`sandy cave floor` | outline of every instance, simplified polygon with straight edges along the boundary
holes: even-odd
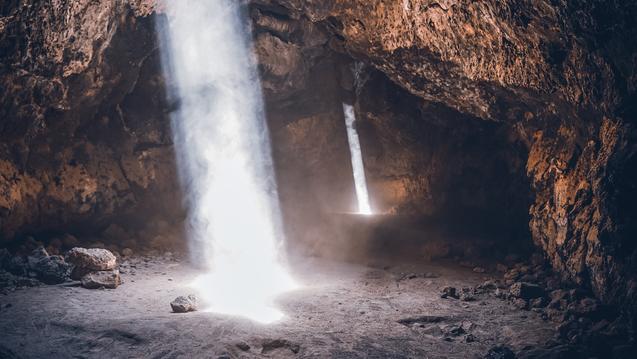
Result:
[[[286,313],[286,318],[274,324],[264,325],[241,318],[200,311],[184,314],[172,313],[169,303],[177,296],[193,292],[186,285],[198,272],[182,261],[164,257],[139,257],[121,263],[124,283],[117,290],[89,290],[70,285],[47,286],[19,290],[0,297],[0,348],[8,355],[7,349],[19,358],[240,358],[261,357],[284,358],[470,358],[483,356],[493,345],[506,344],[517,350],[542,344],[554,336],[554,326],[531,311],[522,311],[490,294],[479,295],[471,302],[440,298],[440,291],[444,286],[469,287],[482,283],[489,274],[478,274],[454,264],[405,265],[389,267],[382,264],[366,266],[306,258],[294,265],[298,277],[306,288],[280,296],[278,306]]]

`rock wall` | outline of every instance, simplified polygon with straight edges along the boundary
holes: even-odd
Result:
[[[430,102],[439,103],[480,119],[507,123],[528,149],[527,171],[535,197],[530,213],[530,226],[534,241],[544,250],[552,263],[564,276],[592,289],[605,301],[634,306],[635,250],[634,246],[635,182],[635,139],[637,55],[637,27],[633,20],[637,14],[637,4],[633,1],[551,1],[533,0],[489,1],[437,0],[372,1],[338,0],[328,1],[264,0],[260,3],[284,5],[292,18],[306,18],[328,30],[332,35],[330,47],[374,66],[407,91]]]
[[[148,219],[149,213],[178,216],[180,212],[168,116],[165,112],[164,84],[161,74],[153,21],[148,15],[151,8],[142,1],[113,1],[105,2],[83,1],[62,2],[34,1],[23,2],[9,1],[0,6],[0,143],[0,239],[11,239],[17,235],[62,231],[74,228],[75,233],[98,232],[114,220],[133,222],[141,212]]]

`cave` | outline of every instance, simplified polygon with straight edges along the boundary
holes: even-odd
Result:
[[[0,5],[0,358],[634,358],[637,323],[637,25],[637,2],[617,0],[319,0],[120,0],[4,0]]]

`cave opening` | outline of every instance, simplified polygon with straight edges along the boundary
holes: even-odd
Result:
[[[456,2],[399,1],[195,0],[175,1],[127,0],[115,2],[14,0],[0,6],[0,330],[0,358],[114,357],[527,358],[632,358],[637,320],[637,249],[634,238],[637,132],[635,125],[637,29],[634,2],[608,2],[602,12],[595,1],[526,3],[513,1]]]
[[[349,147],[350,151],[356,195],[358,206],[358,214],[371,215],[372,213],[366,179],[361,147],[357,129],[356,128],[356,119],[354,110],[352,106],[347,104],[343,104],[344,113]]]

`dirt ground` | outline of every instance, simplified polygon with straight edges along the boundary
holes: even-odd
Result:
[[[477,295],[474,301],[440,298],[440,292],[444,286],[471,287],[482,283],[490,274],[478,274],[454,264],[440,264],[388,266],[384,262],[366,266],[315,259],[295,260],[292,266],[303,288],[281,296],[276,303],[286,316],[278,323],[263,325],[243,318],[231,317],[203,311],[180,314],[172,313],[169,303],[176,297],[194,292],[186,286],[198,273],[185,262],[167,257],[138,257],[122,263],[123,284],[116,290],[89,290],[70,285],[46,286],[19,290],[0,297],[0,357],[35,358],[250,358],[255,357],[288,358],[479,358],[495,345],[505,344],[517,351],[543,344],[554,335],[554,326],[531,311],[520,310],[490,294]]]

